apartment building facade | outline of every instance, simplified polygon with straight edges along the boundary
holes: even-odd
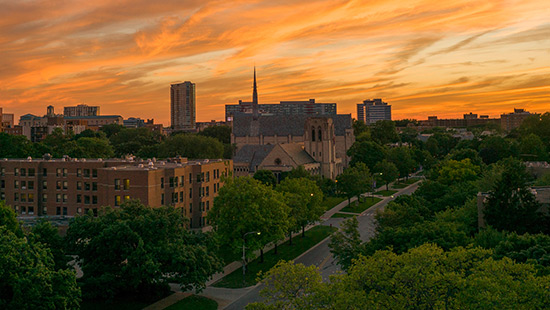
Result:
[[[0,160],[0,200],[5,200],[8,205],[12,206],[20,218],[43,216],[54,217],[72,217],[91,212],[98,215],[98,210],[103,206],[119,207],[125,200],[138,199],[144,204],[154,207],[169,205],[181,210],[182,214],[190,218],[190,228],[200,228],[208,225],[206,214],[213,205],[213,201],[223,183],[222,176],[229,175],[233,169],[231,160],[199,160],[189,161],[184,158],[172,159],[164,161],[141,161],[114,159],[30,159],[24,160],[20,159],[16,160],[8,159]]]

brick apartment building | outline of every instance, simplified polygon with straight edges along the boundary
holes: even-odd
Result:
[[[232,160],[199,160],[189,161],[185,158],[179,158],[162,161],[140,161],[116,159],[30,159],[25,160],[19,159],[0,159],[0,200],[5,200],[7,204],[13,207],[21,220],[39,216],[47,216],[53,218],[71,217],[89,212],[97,213],[101,206],[118,206],[126,200],[139,199],[143,204],[155,207],[168,205],[180,208],[182,213],[190,218],[191,228],[200,228],[207,225],[206,214],[213,205],[213,201],[223,183],[221,177],[233,171]]]

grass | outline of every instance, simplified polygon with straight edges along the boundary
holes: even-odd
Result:
[[[392,195],[398,192],[394,190],[382,190],[374,193],[377,195],[381,195],[387,197]]]
[[[382,200],[382,199],[375,197],[371,197],[369,198],[365,198],[365,201],[356,205],[354,201],[352,204],[347,206],[340,210],[341,211],[343,212],[360,213],[369,208],[373,205]]]
[[[318,225],[307,231],[305,238],[298,236],[293,237],[292,242],[292,246],[289,246],[289,242],[287,241],[278,246],[278,254],[274,254],[272,250],[264,253],[264,262],[260,264],[260,259],[258,258],[249,263],[248,263],[246,271],[245,284],[243,287],[242,271],[242,267],[234,271],[217,282],[213,284],[214,287],[239,288],[251,286],[256,284],[257,275],[261,271],[266,272],[270,269],[280,260],[290,260],[294,259],[324,239],[337,230],[336,228],[327,226]]]
[[[325,197],[321,203],[325,210],[329,210],[336,206],[338,204],[345,200],[347,198],[330,196],[329,197]]]
[[[211,299],[201,296],[195,295],[191,295],[168,307],[164,310],[182,310],[186,309],[201,310],[214,310],[218,308],[218,303]]]
[[[343,213],[336,213],[332,215],[331,218],[348,218],[356,216],[355,214]]]
[[[403,180],[399,182],[397,182],[392,185],[392,188],[397,189],[401,189],[406,187],[410,185],[411,184],[418,182],[420,180],[417,178],[410,178],[407,180]]]

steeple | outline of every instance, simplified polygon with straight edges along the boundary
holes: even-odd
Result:
[[[259,114],[258,107],[258,95],[257,90],[256,73],[256,69],[254,65],[254,72],[253,91],[253,99],[252,103],[253,113],[253,117],[254,119],[258,119]]]

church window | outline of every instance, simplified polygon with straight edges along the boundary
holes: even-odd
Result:
[[[316,128],[312,127],[312,132],[311,130],[312,136],[312,141],[315,141],[315,129]]]
[[[278,165],[280,165],[282,162],[280,158],[276,158],[275,160],[275,164]]]
[[[321,127],[319,127],[318,130],[318,140],[321,141],[322,141],[322,134]]]

